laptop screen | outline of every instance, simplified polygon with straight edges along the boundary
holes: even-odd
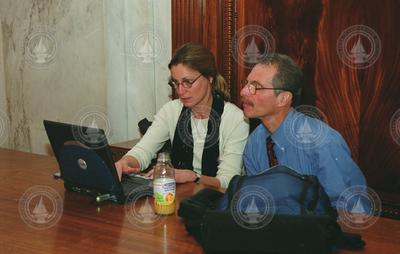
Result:
[[[106,138],[101,139],[102,144],[98,143],[94,146],[73,134],[78,127],[85,133],[95,132],[96,136],[90,136],[95,137],[105,135],[103,130],[44,120],[44,125],[53,150],[59,164],[62,177],[67,185],[77,188],[80,188],[101,193],[122,194],[122,189],[114,165],[111,152]]]

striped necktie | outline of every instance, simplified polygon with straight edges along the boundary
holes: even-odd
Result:
[[[275,144],[271,137],[272,136],[269,136],[266,141],[267,149],[267,153],[269,161],[269,166],[272,167],[276,165],[278,165],[278,160],[274,151],[273,148]]]

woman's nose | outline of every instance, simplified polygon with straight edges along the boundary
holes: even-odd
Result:
[[[183,94],[184,94],[185,90],[185,88],[180,84],[178,84],[175,90],[178,95],[179,96]]]

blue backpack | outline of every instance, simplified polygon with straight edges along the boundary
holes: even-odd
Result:
[[[219,202],[216,209],[221,211],[229,209],[233,204],[231,203],[240,201],[236,209],[238,211],[245,211],[250,207],[256,207],[260,213],[268,213],[294,215],[327,215],[333,218],[337,218],[337,211],[332,207],[328,196],[320,184],[317,177],[312,175],[302,175],[291,169],[285,166],[277,165],[262,173],[252,176],[241,176],[237,175],[233,177],[224,195]],[[254,205],[250,205],[253,201]]]

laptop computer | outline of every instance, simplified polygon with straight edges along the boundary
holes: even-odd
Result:
[[[88,194],[95,196],[97,202],[108,200],[120,203],[124,203],[135,191],[139,191],[145,195],[152,195],[152,181],[139,176],[123,174],[121,183],[119,180],[112,156],[104,130],[97,128],[88,127],[46,120],[43,120],[44,126],[52,148],[60,168],[61,177],[64,181],[64,185],[67,190]]]

